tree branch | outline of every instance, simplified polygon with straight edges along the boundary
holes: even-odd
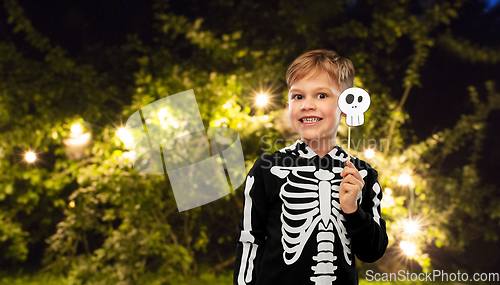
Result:
[[[396,119],[395,116],[392,120],[391,124],[387,138],[388,144],[387,142],[386,147],[384,151],[384,156],[388,154],[389,149],[391,142],[393,134],[396,124]],[[412,85],[410,83],[406,88],[404,92],[403,96],[400,102],[396,108],[394,112],[395,113],[401,112],[403,106],[408,97],[410,89],[411,89]]]

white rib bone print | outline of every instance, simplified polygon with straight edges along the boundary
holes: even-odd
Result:
[[[272,174],[281,178],[287,178],[287,182],[283,184],[280,190],[280,197],[283,202],[281,217],[282,225],[282,243],[284,250],[283,256],[284,262],[288,265],[292,264],[299,258],[306,243],[314,229],[318,224],[317,244],[319,253],[312,258],[318,263],[312,267],[314,274],[311,278],[314,284],[331,285],[336,278],[334,273],[337,268],[332,262],[338,258],[334,254],[334,241],[333,226],[335,228],[342,245],[345,260],[350,266],[352,262],[350,254],[350,241],[347,237],[347,231],[342,221],[345,221],[344,215],[340,214],[339,193],[339,186],[342,179],[335,179],[335,173],[340,174],[343,169],[339,167],[333,167],[332,171],[320,169],[316,171],[316,166],[308,166],[286,167],[275,166],[270,169]],[[312,172],[315,178],[304,177],[298,172]],[[290,182],[290,174],[300,179],[304,183]],[[362,177],[366,176],[366,171],[360,171]],[[297,226],[292,226],[286,221],[294,222]]]

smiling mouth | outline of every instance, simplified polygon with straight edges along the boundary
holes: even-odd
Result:
[[[314,117],[309,117],[305,118],[302,118],[298,121],[300,121],[304,123],[314,123],[319,121],[323,119],[322,118]]]

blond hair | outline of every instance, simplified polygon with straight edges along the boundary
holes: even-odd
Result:
[[[355,70],[352,63],[349,59],[341,57],[334,51],[328,50],[320,49],[307,52],[295,59],[288,69],[286,76],[286,82],[289,90],[292,84],[301,79],[306,77],[309,78],[315,75],[318,70],[326,72],[331,77],[329,78],[337,79],[341,91],[353,86]]]

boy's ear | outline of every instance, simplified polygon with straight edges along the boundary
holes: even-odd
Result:
[[[289,101],[287,101],[287,107],[289,107]]]

